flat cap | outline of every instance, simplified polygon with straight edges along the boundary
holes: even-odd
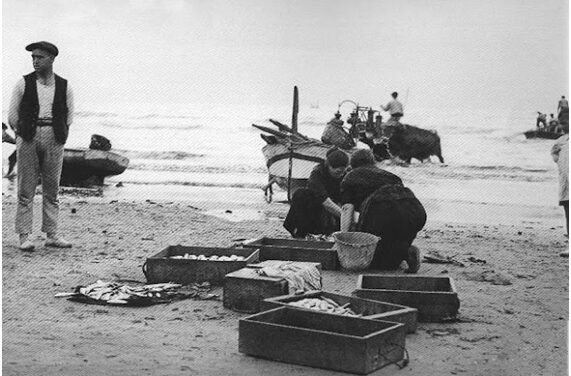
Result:
[[[45,51],[53,55],[53,56],[57,56],[59,52],[58,48],[53,44],[49,42],[45,41],[39,41],[41,42],[36,42],[29,44],[26,48],[27,51],[32,51],[35,49],[40,49]]]

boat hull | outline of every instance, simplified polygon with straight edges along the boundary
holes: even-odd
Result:
[[[551,132],[541,131],[535,130],[532,130],[524,132],[525,137],[528,139],[540,138],[543,139],[549,139],[554,140],[559,138],[562,134],[555,133]]]
[[[334,147],[327,145],[315,143],[302,144],[294,144],[290,149],[286,144],[277,143],[270,145],[266,145],[262,148],[269,174],[275,177],[286,178],[290,178],[290,156],[291,158],[291,179],[308,179],[315,165],[324,161],[327,152]]]
[[[124,172],[129,164],[129,159],[113,152],[107,151],[88,149],[65,149],[61,180],[61,185],[75,185],[87,182],[94,184],[102,184],[105,177],[109,176],[118,175]]]

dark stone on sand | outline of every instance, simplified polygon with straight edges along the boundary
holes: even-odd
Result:
[[[78,211],[74,208],[72,208],[71,211],[72,214],[74,214]]]

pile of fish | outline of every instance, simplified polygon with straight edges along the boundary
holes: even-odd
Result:
[[[204,254],[196,255],[187,253],[183,255],[176,255],[168,257],[174,259],[184,259],[195,260],[216,261],[244,261],[246,257],[236,255],[224,256],[213,255],[211,256],[205,256]]]
[[[305,238],[305,240],[314,241],[321,241],[334,242],[335,240],[333,236],[332,235],[316,234],[307,234]]]
[[[70,293],[58,293],[54,297],[66,297],[70,300],[96,304],[127,305],[144,306],[162,303],[168,303],[175,300],[191,298],[203,300],[216,298],[218,295],[209,294],[210,284],[207,282],[185,286],[173,283],[164,283],[135,286],[130,286],[116,282],[106,282],[100,280],[87,286],[77,286],[74,292]]]
[[[337,303],[331,299],[324,297],[318,298],[307,298],[287,303],[290,305],[297,307],[315,310],[323,312],[336,314],[340,315],[351,316],[362,316],[349,309],[350,302],[342,306]]]

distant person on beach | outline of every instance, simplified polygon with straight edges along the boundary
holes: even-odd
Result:
[[[565,212],[567,235],[569,235],[569,156],[569,123],[562,123],[561,127],[564,133],[555,143],[552,148],[551,153],[553,159],[557,164],[559,172],[559,205],[563,207]]]
[[[32,232],[33,202],[38,181],[41,176],[43,203],[42,232],[47,233],[46,246],[68,248],[72,245],[58,234],[58,218],[59,208],[58,193],[63,161],[64,147],[73,118],[73,93],[67,81],[53,72],[53,65],[55,58],[59,53],[58,49],[54,44],[43,41],[30,44],[25,49],[31,52],[34,71],[18,81],[13,91],[9,109],[9,125],[16,131],[17,165],[18,169],[17,180],[18,203],[16,212],[15,231],[19,234],[21,250],[32,251],[35,247],[29,236]]]
[[[536,122],[536,127],[540,130],[547,127],[547,115],[542,113],[538,111],[538,116]]]
[[[399,122],[401,117],[404,116],[403,106],[401,102],[397,100],[398,94],[397,92],[393,92],[391,95],[393,99],[385,106],[381,105],[381,107],[384,111],[388,111],[390,113],[391,117],[388,122],[394,122],[398,123]]]
[[[8,128],[5,123],[2,123],[2,140],[3,144],[4,142],[12,144],[16,144],[16,141],[14,137],[7,133],[7,128]],[[17,161],[16,151],[14,151],[9,157],[8,159],[9,163],[9,167],[7,172],[5,176],[7,177],[11,176],[12,173]]]
[[[569,106],[568,102],[565,96],[562,96],[558,103],[558,107],[557,109],[558,113],[562,111],[561,110],[565,108],[568,112]]]
[[[349,162],[349,158],[346,153],[338,149],[332,149],[327,153],[325,161],[314,167],[309,178],[306,188],[298,189],[293,195],[290,209],[286,217],[283,226],[296,238],[304,238],[309,234],[323,234],[328,235],[339,230],[339,223],[341,215],[340,200],[340,185],[346,171]]]
[[[558,132],[559,128],[559,122],[555,117],[554,119],[554,114],[550,114],[549,125],[549,132]]]
[[[326,144],[335,146],[342,149],[348,150],[355,146],[355,142],[351,136],[343,127],[343,120],[340,119],[341,115],[338,111],[334,117],[327,124],[323,132],[321,137],[321,141]]]
[[[350,165],[352,169],[345,177],[341,183],[341,231],[351,231],[353,225],[354,211],[360,212],[356,230],[380,236],[371,265],[371,269],[396,270],[404,259],[408,265],[407,273],[416,273],[420,266],[420,250],[411,244],[425,224],[427,219],[425,209],[410,189],[406,188],[398,176],[375,166],[374,156],[371,150],[359,149],[353,153],[350,159]]]

